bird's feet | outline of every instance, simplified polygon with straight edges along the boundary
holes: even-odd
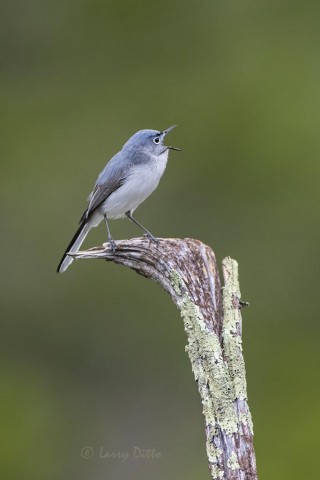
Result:
[[[145,231],[145,233],[143,235],[144,238],[148,238],[153,241],[157,243],[159,243],[160,240],[152,235],[149,231]]]
[[[116,244],[112,237],[110,237],[112,236],[108,237],[109,245],[110,243],[110,248],[113,254],[114,253],[115,253],[117,248]]]

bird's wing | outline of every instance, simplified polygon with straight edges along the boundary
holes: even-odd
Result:
[[[111,180],[107,183],[99,184],[97,183],[89,197],[89,204],[87,210],[87,217],[98,207],[115,191],[123,184],[124,178],[119,178]]]
[[[95,185],[93,190],[89,196],[88,200],[89,204],[87,209],[84,213],[80,221],[90,216],[107,198],[123,184],[127,175],[126,174],[128,170],[128,166],[125,162],[119,161],[118,154],[109,161],[105,168],[100,174]]]

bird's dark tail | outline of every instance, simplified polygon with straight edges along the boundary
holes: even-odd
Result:
[[[67,248],[61,260],[57,269],[57,272],[60,273],[64,272],[73,261],[74,259],[70,256],[66,254],[69,252],[77,252],[81,246],[86,236],[90,230],[94,225],[92,225],[91,219],[83,218],[83,219],[79,227]]]

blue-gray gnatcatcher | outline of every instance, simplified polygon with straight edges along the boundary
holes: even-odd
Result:
[[[108,219],[127,217],[142,229],[149,238],[156,240],[149,231],[138,222],[132,215],[134,211],[157,187],[166,167],[169,150],[181,150],[174,147],[163,145],[164,136],[175,127],[175,125],[161,132],[154,130],[142,130],[137,132],[127,141],[123,147],[108,163],[97,179],[95,186],[88,199],[88,207],[81,218],[79,227],[64,254],[57,269],[58,272],[64,272],[74,259],[68,253],[77,252],[91,228],[96,227],[104,218],[106,223],[108,237],[112,250],[116,251],[116,245],[111,235],[108,223]]]

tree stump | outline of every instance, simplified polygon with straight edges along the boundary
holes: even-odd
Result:
[[[253,427],[247,400],[246,378],[245,365],[242,352],[242,323],[240,309],[243,304],[241,300],[238,277],[238,263],[229,257],[223,260],[222,265],[224,284],[222,289],[215,256],[212,249],[195,239],[160,239],[156,242],[144,237],[136,239],[116,241],[117,250],[113,253],[108,244],[72,254],[75,259],[101,259],[118,263],[133,269],[138,273],[157,282],[168,292],[180,311],[188,341],[186,348],[201,398],[205,423],[206,447],[210,471],[212,479],[239,480],[257,480],[256,464],[253,443]]]

